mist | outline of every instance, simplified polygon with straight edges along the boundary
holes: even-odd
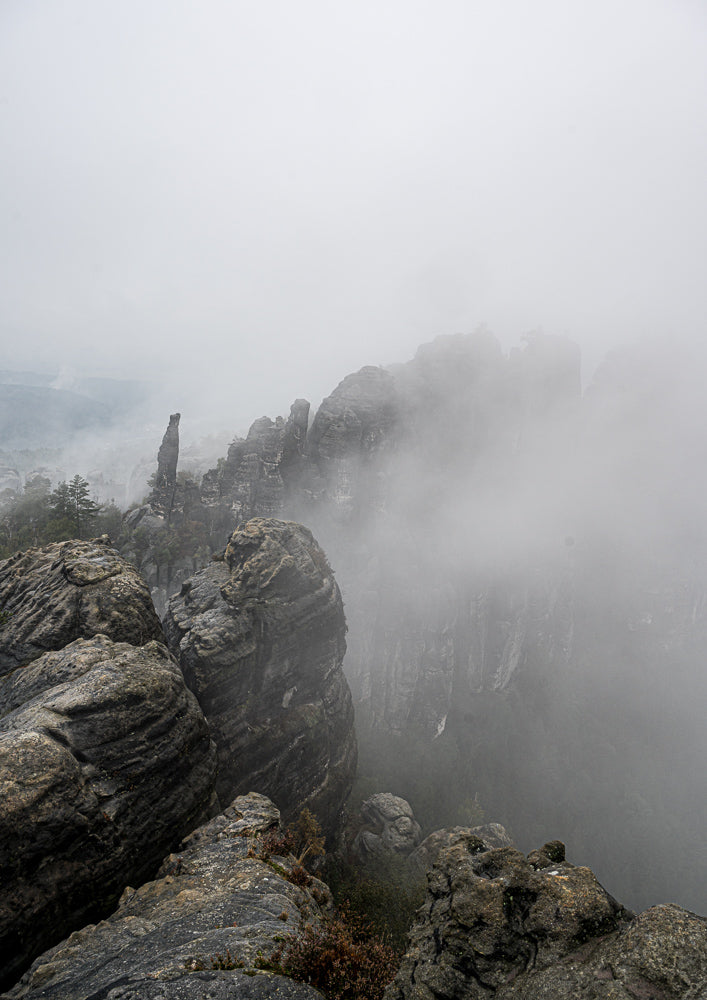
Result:
[[[311,400],[313,413],[345,376],[367,364],[387,367],[403,404],[396,432],[374,463],[385,486],[386,516],[373,504],[354,530],[295,505],[323,543],[342,585],[350,629],[347,665],[362,724],[427,741],[447,767],[469,762],[462,793],[477,789],[489,819],[505,821],[526,850],[553,836],[566,837],[573,858],[613,880],[627,866],[627,903],[655,902],[675,871],[680,902],[705,909],[695,833],[704,827],[704,591],[707,544],[703,527],[707,289],[707,12],[697,0],[600,1],[587,8],[564,3],[365,2],[350,6],[315,0],[185,4],[4,1],[0,14],[0,363],[5,384],[24,369],[34,384],[84,394],[87,379],[117,380],[124,406],[106,422],[55,428],[58,453],[25,461],[52,464],[55,481],[79,472],[123,507],[142,498],[170,412],[182,412],[182,468],[200,476],[261,415],[285,416],[296,397]],[[442,335],[454,361],[435,370],[435,349],[417,350]],[[431,668],[421,681],[394,672],[417,655]],[[544,354],[533,368],[541,344],[553,344],[562,359],[558,384]],[[456,642],[470,669],[461,692]],[[482,619],[494,637],[466,641]],[[660,842],[681,844],[680,865]],[[94,400],[106,407],[110,394],[105,382]]]
[[[648,334],[702,336],[707,303],[703,277],[707,246],[705,102],[705,11],[698,2],[601,2],[588,9],[546,0],[542,4],[364,3],[348,8],[323,2],[173,5],[127,2],[117,6],[65,0],[49,5],[7,0],[0,12],[0,227],[2,367],[49,365],[174,383],[194,390],[190,403],[244,430],[254,413],[278,412],[299,394],[317,404],[346,371],[403,360],[439,333],[467,332],[485,322],[508,349],[530,330],[569,335],[582,346],[587,378],[610,346]]]

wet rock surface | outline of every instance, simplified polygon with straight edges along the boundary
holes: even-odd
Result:
[[[170,846],[214,809],[215,751],[201,710],[164,644],[153,641],[141,648],[100,636],[74,641],[63,650],[47,653],[0,680],[0,953],[1,982],[12,981],[36,954],[87,920],[108,913],[128,881],[138,882],[152,873]]]
[[[513,841],[503,826],[497,823],[488,823],[470,828],[460,826],[438,830],[428,835],[410,855],[410,861],[424,872],[432,868],[442,850],[460,842],[468,842],[470,835],[477,838],[487,850],[503,847],[513,847]]]
[[[553,840],[527,858],[511,846],[485,851],[482,842],[470,832],[442,851],[428,877],[427,898],[411,934],[409,947],[396,979],[386,992],[386,1000],[567,1000],[578,997],[590,1000],[672,1000],[704,997],[707,990],[707,920],[673,905],[652,907],[636,917],[606,892],[589,869],[566,862],[562,843]]]
[[[287,880],[293,862],[281,857],[268,863],[258,856],[264,834],[278,826],[279,812],[264,796],[250,794],[237,798],[229,808],[186,838],[178,852],[167,856],[155,880],[136,889],[126,889],[115,912],[100,924],[87,926],[38,959],[20,982],[5,995],[9,998],[55,998],[59,1000],[123,1000],[141,998],[188,1000],[239,998],[314,1000],[322,995],[309,986],[258,969],[257,955],[270,956],[278,940],[308,923],[317,923],[332,904],[328,887],[314,878],[306,889]],[[219,959],[241,968],[211,968]]]
[[[403,856],[408,856],[420,842],[421,829],[414,817],[412,807],[405,799],[387,792],[375,793],[361,804],[361,819],[367,826],[357,834],[353,845],[354,853],[363,861],[369,858],[383,858],[390,852]]]
[[[295,523],[255,517],[232,534],[223,559],[194,575],[170,602],[164,624],[170,647],[179,660],[186,680],[202,706],[218,749],[219,769],[217,788],[221,801],[228,801],[235,795],[254,788],[276,800],[288,818],[307,806],[316,814],[328,835],[337,831],[341,809],[350,791],[357,760],[351,697],[341,666],[345,648],[345,624],[340,593],[324,554],[308,530]]]
[[[162,629],[154,609],[148,587],[135,568],[114,550],[107,535],[90,541],[71,540],[17,553],[0,564],[0,675],[27,664],[47,651],[60,649],[76,639],[103,634],[116,641],[142,645],[153,639],[164,641]]]

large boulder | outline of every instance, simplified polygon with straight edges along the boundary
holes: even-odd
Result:
[[[603,888],[589,869],[567,863],[561,842],[551,842],[527,857],[510,846],[487,851],[482,841],[470,833],[442,851],[428,877],[428,896],[410,936],[410,945],[395,981],[386,991],[386,1000],[568,1000],[581,996],[590,1000],[628,1000],[639,997],[669,1000],[705,997],[707,989],[707,920],[673,905],[653,907],[637,917],[617,903]]]
[[[215,752],[203,714],[166,647],[155,640],[140,648],[99,635],[91,639],[80,639],[0,679],[0,985],[13,981],[34,956],[75,928],[110,911],[128,882],[138,884],[154,872],[167,850],[214,809]]]
[[[194,575],[171,600],[164,623],[169,645],[178,659],[187,682],[202,706],[218,749],[219,769],[217,788],[221,801],[230,801],[233,796],[253,788],[277,800],[287,818],[307,806],[316,814],[328,835],[337,831],[341,809],[350,791],[357,761],[351,695],[342,670],[346,629],[340,593],[327,559],[309,531],[297,523],[255,518],[232,534],[223,559]]]
[[[378,792],[363,802],[360,810],[363,827],[356,836],[353,846],[355,852],[362,861],[371,858],[384,858],[391,853],[403,856],[409,856],[420,842],[421,829],[414,817],[413,810],[407,800],[388,792]]]
[[[442,850],[461,841],[468,841],[470,835],[479,839],[486,850],[514,846],[512,839],[503,826],[498,823],[492,822],[469,828],[460,826],[440,829],[428,835],[410,855],[410,859],[423,873],[432,868]]]
[[[315,1000],[322,995],[311,987],[259,969],[259,954],[268,957],[285,934],[296,932],[305,924],[317,924],[332,905],[327,886],[313,878],[307,888],[288,878],[294,867],[291,859],[277,857],[277,866],[267,862],[262,838],[278,826],[279,812],[268,799],[254,793],[237,798],[227,810],[187,837],[178,852],[167,857],[155,880],[135,889],[127,888],[116,911],[106,921],[85,927],[37,960],[20,982],[6,994],[8,999],[81,1000],[144,998],[148,1000],[226,1000],[235,996],[247,1000]]]
[[[48,651],[60,649],[77,639],[103,634],[116,641],[140,646],[154,639],[165,640],[146,584],[135,568],[113,549],[107,536],[91,540],[70,540],[20,552],[0,563],[0,675],[25,665]]]

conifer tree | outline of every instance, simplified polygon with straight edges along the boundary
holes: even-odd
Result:
[[[67,518],[73,526],[77,538],[82,538],[87,536],[102,507],[90,498],[89,483],[77,473],[68,484],[64,482],[60,483],[52,493],[49,501],[56,518]]]

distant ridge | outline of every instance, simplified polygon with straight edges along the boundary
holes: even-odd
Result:
[[[111,423],[113,413],[111,408],[96,400],[73,392],[41,386],[0,384],[0,440],[4,449],[16,449],[60,446],[71,435],[83,430],[104,429]]]

